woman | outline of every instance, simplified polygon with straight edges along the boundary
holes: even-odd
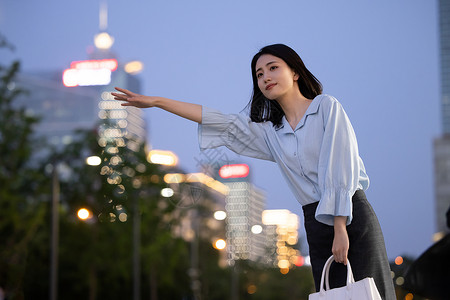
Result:
[[[319,81],[309,72],[296,52],[287,46],[280,44],[263,47],[254,57],[251,64],[254,89],[250,104],[250,117],[240,115],[226,115],[209,108],[165,98],[139,95],[116,87],[121,93],[113,93],[116,100],[126,101],[122,106],[157,107],[199,123],[199,137],[201,149],[225,146],[239,154],[276,162],[304,211],[306,230],[316,290],[320,288],[320,277],[325,262],[332,253],[339,264],[332,264],[330,287],[345,286],[347,258],[351,261],[355,280],[373,277],[383,299],[396,299],[382,234],[378,221],[364,193],[370,183],[359,155],[355,133],[341,105],[335,98],[322,94],[322,87]]]

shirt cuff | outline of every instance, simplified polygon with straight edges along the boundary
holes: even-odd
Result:
[[[316,220],[320,222],[330,226],[334,226],[334,216],[346,216],[347,220],[346,224],[349,225],[352,220],[352,199],[354,192],[343,189],[333,190],[334,189],[329,189],[324,191],[322,198],[319,202],[315,215]]]
[[[213,148],[226,145],[227,139],[227,130],[229,123],[227,116],[216,110],[203,106],[202,109],[202,123],[198,125],[198,137],[200,149],[203,150]]]

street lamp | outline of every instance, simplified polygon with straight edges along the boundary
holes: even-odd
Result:
[[[226,241],[222,239],[220,239],[216,240],[213,244],[213,247],[218,250],[223,250],[225,249],[227,244],[226,245]]]
[[[100,157],[98,156],[90,156],[88,157],[87,157],[85,161],[87,165],[93,166],[97,166],[101,164],[101,162],[102,162]]]
[[[92,214],[89,210],[85,208],[82,208],[77,211],[77,215],[79,219],[85,221],[92,218]]]
[[[227,216],[226,212],[224,211],[217,211],[214,213],[214,217],[215,219],[220,221],[225,219]]]
[[[161,191],[161,196],[166,197],[164,198],[169,198],[173,196],[174,194],[174,193],[173,189],[169,188],[163,188]]]
[[[178,161],[178,157],[172,151],[156,150],[152,150],[148,153],[147,158],[147,159],[150,163],[168,166],[173,166],[177,165]]]

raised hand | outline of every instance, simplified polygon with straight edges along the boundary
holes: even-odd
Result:
[[[157,99],[157,97],[146,96],[134,93],[126,89],[115,87],[115,89],[122,93],[117,93],[115,92],[111,93],[114,97],[115,100],[125,101],[127,102],[120,104],[123,106],[132,106],[140,108],[147,108],[155,106],[155,103]]]
[[[138,108],[142,108],[157,107],[182,117],[196,122],[201,124],[202,118],[202,106],[195,104],[184,102],[162,97],[146,96],[134,93],[128,90],[116,87],[115,89],[121,93],[111,92],[115,100],[126,101],[120,105],[125,106],[133,106]]]

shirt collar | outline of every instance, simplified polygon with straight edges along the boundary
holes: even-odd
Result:
[[[293,133],[294,131],[299,129],[304,126],[306,120],[309,115],[315,114],[318,112],[320,104],[322,99],[322,95],[318,95],[313,99],[304,115],[293,131],[291,127],[285,116],[282,117],[282,125],[278,128],[275,129],[281,133]]]

